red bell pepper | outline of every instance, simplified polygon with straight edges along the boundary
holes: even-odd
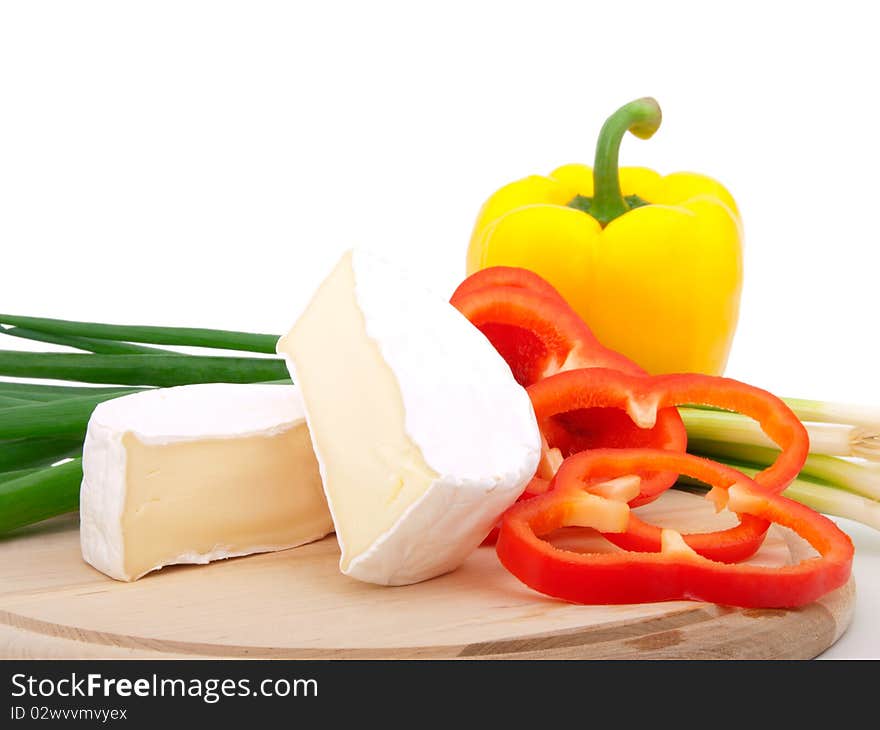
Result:
[[[622,430],[622,442],[611,446],[627,446],[625,439],[638,446],[651,446],[647,436],[638,444],[638,432],[649,434],[656,417],[677,405],[710,405],[745,414],[757,420],[764,431],[782,450],[775,463],[754,477],[763,489],[776,493],[781,492],[794,480],[802,468],[809,451],[809,436],[802,423],[784,402],[766,391],[731,379],[695,374],[646,377],[629,375],[611,370],[593,368],[560,373],[530,386],[528,390],[540,429],[550,448],[557,448],[564,458],[595,447],[592,432],[582,434],[572,427],[570,414],[576,412],[585,424],[605,420],[614,424],[625,418],[632,433]],[[684,540],[697,553],[714,560],[733,562],[746,558],[760,547],[768,525],[760,520],[746,515],[736,527],[716,532],[687,535]],[[605,536],[620,547],[630,550],[655,551],[660,549],[662,530],[631,515],[627,531]],[[639,475],[644,478],[640,496],[631,502],[634,507],[657,495],[651,473],[642,470]]]
[[[612,604],[691,599],[751,608],[790,608],[804,605],[843,585],[851,574],[853,543],[833,522],[801,504],[780,495],[731,468],[693,455],[653,449],[605,449],[578,453],[566,460],[557,473],[553,490],[513,506],[504,514],[496,549],[502,564],[521,581],[541,593],[576,603]],[[624,498],[602,490],[598,480],[646,471],[673,470],[696,478],[713,486],[714,497],[740,516],[787,526],[809,542],[820,556],[792,565],[776,566],[718,563],[695,553],[675,530],[662,529],[658,552],[618,552],[585,554],[559,549],[541,538],[566,525],[593,527],[605,533],[626,530],[631,516]]]
[[[509,364],[517,381],[525,387],[540,379],[564,370],[586,367],[605,367],[632,373],[646,374],[644,370],[626,357],[601,345],[587,325],[553,288],[539,276],[526,270],[507,267],[496,267],[480,271],[467,278],[451,297],[450,302],[483,332]]]
[[[519,497],[517,501],[524,501],[535,497],[548,491],[550,487],[550,482],[542,478],[536,476],[527,484],[523,492]],[[492,529],[485,539],[482,541],[481,545],[494,545],[498,536],[500,525],[500,521]]]
[[[510,366],[517,381],[526,387],[558,373],[584,368],[608,368],[647,377],[645,371],[627,358],[601,345],[584,322],[549,283],[531,271],[512,267],[493,267],[478,272],[467,278],[453,294],[451,301],[492,343]],[[651,427],[642,429],[616,408],[567,413],[564,425],[560,419],[554,424],[556,440],[582,448],[621,447],[650,447],[685,451],[687,434],[678,412],[674,408],[662,409]],[[675,482],[675,473],[645,475],[642,492],[636,503],[647,503]],[[537,476],[549,480],[564,455],[546,450]],[[569,429],[571,438],[564,440],[559,436],[563,428]]]
[[[468,277],[461,283],[453,294],[451,299],[453,303],[467,295],[480,290],[501,286],[525,289],[548,296],[564,303],[564,299],[553,286],[539,275],[530,270],[524,268],[503,266],[495,266],[478,271]]]

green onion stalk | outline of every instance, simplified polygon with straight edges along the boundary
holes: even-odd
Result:
[[[29,340],[64,346],[88,352],[103,354],[173,354],[174,351],[140,345],[104,340],[88,337],[81,337],[48,333],[19,327],[9,327],[0,325],[3,334]]]
[[[819,480],[840,489],[874,500],[880,500],[880,464],[851,461],[841,458],[810,453],[800,473],[801,477]],[[718,441],[699,439],[691,439],[688,444],[688,451],[701,456],[718,460],[730,460],[764,469],[774,462],[779,450],[728,441]]]
[[[138,343],[212,348],[274,354],[279,335],[261,334],[216,329],[106,324],[0,314],[0,324],[22,328],[28,331],[49,335],[115,342]]]
[[[864,411],[863,422],[858,424],[845,421],[835,422],[804,422],[810,438],[811,453],[830,456],[855,457],[880,461],[880,417],[871,425]],[[732,443],[772,448],[775,444],[761,429],[755,421],[743,415],[723,411],[697,408],[681,408],[680,412],[690,438],[718,441],[728,441]],[[817,411],[810,411],[814,416]]]
[[[0,534],[78,509],[80,484],[82,480],[82,461],[80,457],[59,465],[25,473],[4,480],[0,477]]]
[[[865,497],[817,480],[800,477],[792,482],[782,494],[787,497],[825,514],[848,519],[868,526],[880,531],[880,502]],[[753,465],[737,461],[713,457],[716,460],[733,468],[753,478],[763,467]],[[697,480],[683,475],[677,481],[687,489],[695,487],[701,491],[707,491],[708,487]]]
[[[0,375],[18,377],[69,380],[98,384],[171,386],[207,382],[251,383],[284,378],[288,372],[283,360],[276,358],[261,358],[167,354],[129,354],[121,355],[50,353],[0,350]]]
[[[787,403],[804,423],[810,438],[810,452],[798,477],[785,491],[785,495],[823,513],[853,520],[880,530],[880,462],[880,412],[876,409],[801,399],[785,399]],[[729,465],[751,476],[771,465],[779,455],[778,447],[763,433],[758,424],[744,416],[715,409],[690,407],[679,409],[688,432],[688,451]],[[680,482],[687,484],[693,481],[682,478]]]

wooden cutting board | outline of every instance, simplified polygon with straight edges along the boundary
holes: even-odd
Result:
[[[481,548],[456,572],[416,585],[392,588],[362,584],[337,572],[338,548],[333,537],[292,550],[223,561],[206,566],[170,567],[128,585],[107,578],[81,561],[76,517],[70,514],[0,541],[0,657],[121,658],[589,658],[628,659],[639,658],[750,659],[815,657],[838,639],[852,618],[854,581],[812,605],[796,610],[744,610],[688,601],[605,607],[571,605],[541,596],[522,585],[502,568],[492,548]],[[639,511],[660,524],[685,530],[717,529],[719,518],[705,499],[673,490]],[[779,566],[810,554],[809,546],[786,529],[774,527],[754,560]],[[559,537],[558,542],[596,547],[601,538],[575,530]]]

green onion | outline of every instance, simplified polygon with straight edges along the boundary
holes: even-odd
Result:
[[[795,500],[819,512],[852,520],[880,530],[880,503],[871,499],[810,480],[797,479],[783,492],[785,496]]]
[[[0,395],[18,398],[28,401],[50,401],[59,399],[84,395],[99,395],[109,393],[123,394],[140,390],[144,390],[148,388],[98,387],[88,387],[48,385],[16,382],[0,382]]]
[[[13,325],[51,334],[95,338],[106,340],[167,345],[202,347],[275,354],[278,335],[211,329],[129,325],[117,325],[9,315],[0,315],[0,323]]]
[[[127,343],[67,335],[60,335],[17,327],[0,327],[0,333],[30,340],[65,346],[94,353],[109,354],[174,354],[173,351]]]
[[[7,396],[0,393],[0,408],[4,408],[14,406],[26,405],[32,402],[31,400],[19,398],[17,397]]]
[[[31,378],[44,378],[108,384],[170,386],[206,382],[252,383],[280,379],[290,376],[282,359],[177,355],[109,355],[25,352],[0,350],[0,375]]]
[[[743,415],[717,410],[698,408],[679,408],[690,438],[724,441],[772,448],[776,445],[762,430],[757,422]],[[851,456],[875,459],[880,459],[880,429],[874,431],[864,428],[835,423],[804,423],[810,438],[810,453],[834,456]]]
[[[14,470],[14,471],[0,472],[0,484],[17,479],[42,470],[39,466],[34,468]]]
[[[804,399],[790,398],[783,399],[801,420],[862,426],[880,433],[880,406],[867,406],[855,404],[828,402]]]
[[[31,438],[26,439],[7,441],[0,441],[0,472],[50,465],[64,458],[80,455],[82,451],[82,441],[77,439],[51,438]]]
[[[841,456],[852,456],[880,461],[880,405],[869,406],[793,398],[784,398],[785,402],[805,425],[810,433],[812,452]],[[699,412],[720,413],[736,418],[735,415],[710,406],[696,405],[682,411],[683,416],[690,418],[695,429],[705,429],[700,433],[694,432],[697,437],[723,440],[719,435],[711,433],[715,427],[712,420],[700,420]],[[746,426],[733,426],[736,439],[743,438],[756,445],[770,445],[754,423],[746,436]],[[720,428],[733,422],[720,420],[715,425]]]
[[[799,502],[819,512],[852,520],[871,527],[880,531],[880,502],[810,479],[798,478],[783,492],[784,496]],[[753,478],[761,469],[734,461],[723,460],[722,462],[742,472]],[[697,480],[683,475],[678,480],[687,488],[694,486],[701,487],[703,492],[708,488]]]
[[[46,402],[33,403],[0,410],[0,439],[14,439],[32,437],[60,436],[80,439],[84,437],[89,419],[96,405],[104,401],[113,399],[124,393],[108,393],[95,396],[82,396]]]
[[[880,500],[880,465],[854,462],[830,456],[811,454],[807,458],[799,476],[819,480],[870,499]],[[708,458],[735,461],[762,469],[770,465],[776,458],[778,450],[738,443],[693,439],[688,442],[688,451]]]
[[[82,460],[78,458],[55,467],[50,467],[0,484],[0,534],[58,515],[77,510],[79,503],[79,492],[82,479]]]
[[[863,405],[794,398],[784,398],[782,399],[801,420],[823,423],[832,423],[857,426],[862,426],[873,429],[880,429],[880,406]],[[695,404],[688,407],[704,410],[717,411],[724,410],[717,407],[703,404]]]

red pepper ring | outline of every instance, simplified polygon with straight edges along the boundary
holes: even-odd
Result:
[[[730,528],[708,533],[690,533],[682,536],[686,544],[698,554],[710,560],[727,563],[735,563],[751,557],[761,546],[769,526],[767,522],[747,514],[741,514],[739,524]],[[626,532],[617,534],[603,534],[604,537],[614,544],[626,550],[644,552],[654,552],[662,542],[662,529],[644,521],[631,514]]]
[[[488,338],[507,362],[518,382],[525,387],[541,379],[565,370],[590,367],[610,368],[632,373],[646,374],[644,370],[624,356],[601,345],[587,325],[555,291],[551,294],[515,286],[501,286],[483,287],[460,295],[464,283],[449,301]]]
[[[531,385],[528,389],[539,426],[552,426],[551,421],[571,411],[593,408],[614,408],[624,410],[638,427],[649,428],[655,424],[658,413],[664,409],[682,405],[709,405],[744,414],[756,420],[766,435],[783,451],[774,463],[754,477],[757,483],[773,492],[782,492],[799,473],[809,452],[809,436],[801,421],[782,400],[767,391],[732,379],[700,374],[677,374],[646,377],[630,375],[609,369],[592,368],[563,372]]]
[[[809,451],[809,437],[802,423],[783,401],[764,390],[730,379],[694,374],[645,377],[633,376],[611,370],[593,368],[560,373],[530,386],[528,390],[541,431],[551,447],[559,448],[564,458],[589,449],[567,420],[570,412],[578,413],[580,421],[589,425],[592,413],[604,414],[609,407],[626,412],[637,425],[649,427],[656,416],[677,405],[694,404],[711,405],[739,412],[755,419],[782,451],[775,463],[754,477],[755,481],[766,490],[776,493],[783,491],[800,472]],[[704,557],[727,562],[742,560],[755,552],[762,543],[767,525],[746,515],[735,528],[708,533],[694,533],[684,537],[688,546]],[[660,549],[662,534],[661,529],[644,522],[632,515],[626,532],[605,535],[611,542],[626,550],[655,551]],[[649,472],[649,478],[642,486],[641,495],[629,504],[634,507],[645,503],[657,495]]]
[[[518,501],[528,500],[545,493],[550,487],[550,483],[542,478],[535,476],[526,486],[522,494],[519,496]],[[485,546],[494,545],[497,539],[500,525],[500,519],[480,545]]]
[[[751,608],[790,608],[808,604],[844,584],[849,578],[854,550],[851,540],[833,522],[803,505],[772,492],[732,468],[688,454],[649,449],[606,449],[580,453],[567,459],[557,475],[555,488],[540,496],[513,505],[503,517],[496,549],[502,564],[522,582],[541,593],[575,603],[594,604],[618,604],[690,599]],[[625,503],[589,492],[590,483],[601,477],[628,475],[646,469],[673,470],[696,478],[723,492],[728,507],[739,514],[788,527],[810,543],[820,555],[794,565],[764,566],[713,562],[691,550],[678,532],[664,528],[659,552],[578,553],[557,548],[541,538],[562,527],[578,525],[606,531],[610,528],[625,530],[629,508]]]
[[[498,286],[520,288],[529,290],[551,297],[568,306],[561,294],[548,282],[539,275],[528,269],[518,267],[502,266],[495,266],[480,270],[467,277],[456,289],[451,298],[452,303],[468,294],[481,290]]]

